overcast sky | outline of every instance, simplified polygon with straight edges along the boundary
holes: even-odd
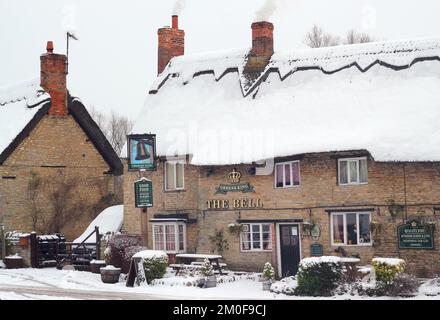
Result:
[[[78,0],[0,0],[0,87],[39,77],[39,55],[45,51],[46,40],[54,40],[55,52],[66,53],[65,33],[67,29],[75,31],[80,40],[71,43],[68,87],[72,94],[80,97],[86,104],[104,112],[116,111],[134,118],[143,104],[149,88],[156,75],[157,65],[157,28],[171,24],[170,17],[176,0]],[[276,9],[270,19],[275,25],[275,50],[279,51],[303,47],[304,35],[316,22],[330,32],[340,35],[353,28],[370,33],[378,39],[390,40],[395,39],[440,36],[440,0],[368,0],[364,1],[342,0],[274,0]],[[257,12],[267,0],[187,0],[180,15],[180,27],[186,31],[186,54],[233,48],[243,48],[252,46],[250,26]]]

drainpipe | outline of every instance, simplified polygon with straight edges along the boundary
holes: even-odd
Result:
[[[406,175],[406,165],[407,164],[403,163],[403,167],[404,189],[404,193],[405,211],[405,219],[404,223],[408,220],[408,216],[407,199],[407,192]]]
[[[2,249],[1,260],[4,260],[6,252],[5,253],[6,248],[6,244],[4,234],[5,234],[4,232],[5,228],[4,225],[1,225],[0,234],[1,242]]]

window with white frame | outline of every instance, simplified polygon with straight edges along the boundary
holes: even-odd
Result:
[[[185,223],[181,222],[171,223],[155,223],[152,225],[153,229],[153,246],[154,250],[161,250],[167,252],[173,253],[186,251],[186,227]]]
[[[300,185],[300,161],[291,161],[293,162],[278,163],[275,167],[275,184],[276,188],[284,188],[296,186]]]
[[[370,227],[371,213],[367,212],[351,212],[349,213],[331,213],[331,235],[332,245],[337,246],[345,245],[348,246],[372,245]]]
[[[180,190],[184,189],[184,167],[185,159],[178,159],[165,162],[165,191],[176,190]]]
[[[243,224],[241,232],[241,247],[242,251],[272,251],[272,232],[270,224]]]
[[[368,184],[368,174],[367,157],[362,157],[364,158],[338,159],[339,185],[345,185]]]

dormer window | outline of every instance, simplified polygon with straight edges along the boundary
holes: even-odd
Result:
[[[338,172],[339,178],[338,176],[339,185],[353,185],[368,184],[368,171],[367,160],[366,156],[361,158],[354,158],[338,159]]]

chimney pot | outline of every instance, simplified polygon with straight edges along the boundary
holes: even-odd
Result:
[[[53,53],[54,47],[53,45],[53,41],[47,41],[47,45],[46,47],[47,53]]]
[[[173,15],[172,18],[172,28],[174,29],[178,29],[178,15]]]

